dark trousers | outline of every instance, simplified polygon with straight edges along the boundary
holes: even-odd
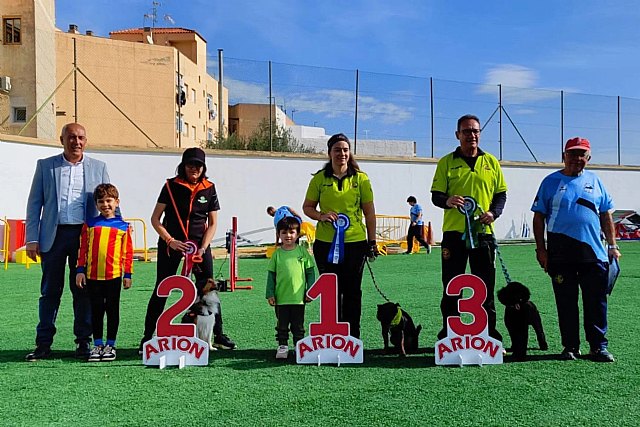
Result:
[[[152,338],[153,334],[156,329],[156,324],[158,319],[164,310],[167,298],[158,296],[157,291],[159,284],[166,278],[176,274],[181,261],[183,257],[182,253],[172,250],[167,255],[167,245],[162,239],[158,243],[157,273],[155,287],[148,304],[145,320],[145,327],[142,341],[147,341]],[[202,290],[208,279],[213,277],[213,260],[210,247],[208,247],[203,256],[203,261],[193,267],[193,273],[196,279],[195,284],[199,295],[202,295]],[[214,334],[217,337],[223,333],[222,324],[221,307],[218,307],[218,312],[215,319]]]
[[[583,312],[583,320],[586,339],[592,351],[608,345],[608,341],[605,336],[607,331],[607,302],[608,264],[599,261],[591,263],[565,263],[561,264],[550,262],[548,266],[548,272],[551,277],[556,301],[562,344],[567,349],[580,349],[578,298],[579,290],[582,289]]]
[[[350,323],[350,335],[356,338],[360,337],[361,302],[362,296],[361,285],[365,259],[368,249],[367,241],[345,243],[345,255],[342,264],[333,264],[328,261],[328,255],[332,243],[315,240],[313,247],[314,257],[320,274],[327,273],[335,273],[338,278],[338,320]]]
[[[483,305],[488,315],[488,331],[490,336],[502,342],[502,336],[496,329],[496,313],[494,297],[495,281],[495,249],[492,236],[488,235],[479,235],[478,247],[471,249],[467,249],[465,240],[462,239],[462,233],[456,232],[444,232],[441,247],[443,294],[440,305],[443,321],[443,329],[439,334],[439,338],[446,336],[447,326],[447,317],[452,316],[459,316],[458,303],[460,296],[448,296],[445,291],[447,285],[456,276],[465,273],[468,260],[471,273],[481,278],[487,287],[487,297]]]
[[[103,329],[105,313],[107,320],[107,340],[116,340],[120,318],[119,314],[122,277],[109,280],[87,280],[86,285],[90,296],[92,317],[92,327],[94,340],[103,338]]]
[[[293,304],[289,305],[275,305],[275,311],[277,320],[276,331],[276,338],[279,345],[288,345],[289,329],[293,337],[293,342],[294,346],[300,340],[304,338],[305,331],[304,328],[304,320],[305,304]]]
[[[51,346],[56,330],[55,322],[59,308],[65,280],[65,270],[68,263],[69,275],[69,285],[72,293],[74,317],[74,333],[76,343],[91,342],[91,311],[88,291],[84,288],[80,289],[75,285],[76,269],[79,246],[79,241],[82,225],[58,225],[55,239],[50,251],[41,253],[42,278],[41,283],[41,295],[39,299],[39,322],[36,328],[36,345]]]
[[[429,246],[423,236],[424,234],[424,224],[419,224],[421,225],[415,224],[417,225],[410,225],[408,230],[407,239],[407,253],[411,253],[413,249],[413,238],[415,237],[419,244],[426,248]]]

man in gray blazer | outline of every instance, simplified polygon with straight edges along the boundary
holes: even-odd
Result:
[[[84,151],[87,140],[84,126],[72,122],[63,127],[60,138],[64,153],[38,161],[27,203],[26,222],[26,253],[34,262],[37,256],[41,256],[42,277],[39,304],[39,323],[36,329],[36,349],[26,356],[26,360],[33,361],[49,358],[56,329],[55,324],[65,280],[65,263],[69,265],[69,283],[73,298],[75,342],[77,346],[75,353],[78,358],[89,357],[91,335],[91,317],[89,297],[86,288],[80,289],[75,286],[76,266],[79,247],[79,238],[84,220],[97,216],[98,212],[93,199],[93,191],[98,184],[110,182],[105,163],[85,156]]]

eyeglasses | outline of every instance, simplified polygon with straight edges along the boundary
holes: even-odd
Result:
[[[466,136],[471,136],[472,134],[477,136],[481,133],[481,129],[463,129],[459,131]]]

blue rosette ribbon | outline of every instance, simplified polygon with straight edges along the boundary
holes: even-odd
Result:
[[[344,258],[345,231],[350,227],[350,221],[348,216],[344,214],[338,214],[337,220],[332,223],[335,230],[335,232],[328,256],[328,262],[334,264],[339,264],[343,262]]]

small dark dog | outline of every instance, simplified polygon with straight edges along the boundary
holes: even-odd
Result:
[[[388,302],[387,303],[378,305],[377,314],[377,318],[381,324],[385,351],[389,352],[389,334],[391,343],[397,350],[401,356],[406,356],[407,353],[416,353],[418,349],[418,339],[421,329],[421,325],[415,326],[411,317],[408,313],[401,309],[399,304]]]
[[[547,350],[548,346],[542,324],[539,312],[535,304],[529,300],[531,295],[530,291],[526,286],[519,282],[511,282],[497,292],[498,299],[505,307],[504,321],[510,336],[512,345],[511,349],[514,359],[523,360],[526,356],[528,345],[528,337],[529,325],[533,326],[536,335],[540,350]]]

